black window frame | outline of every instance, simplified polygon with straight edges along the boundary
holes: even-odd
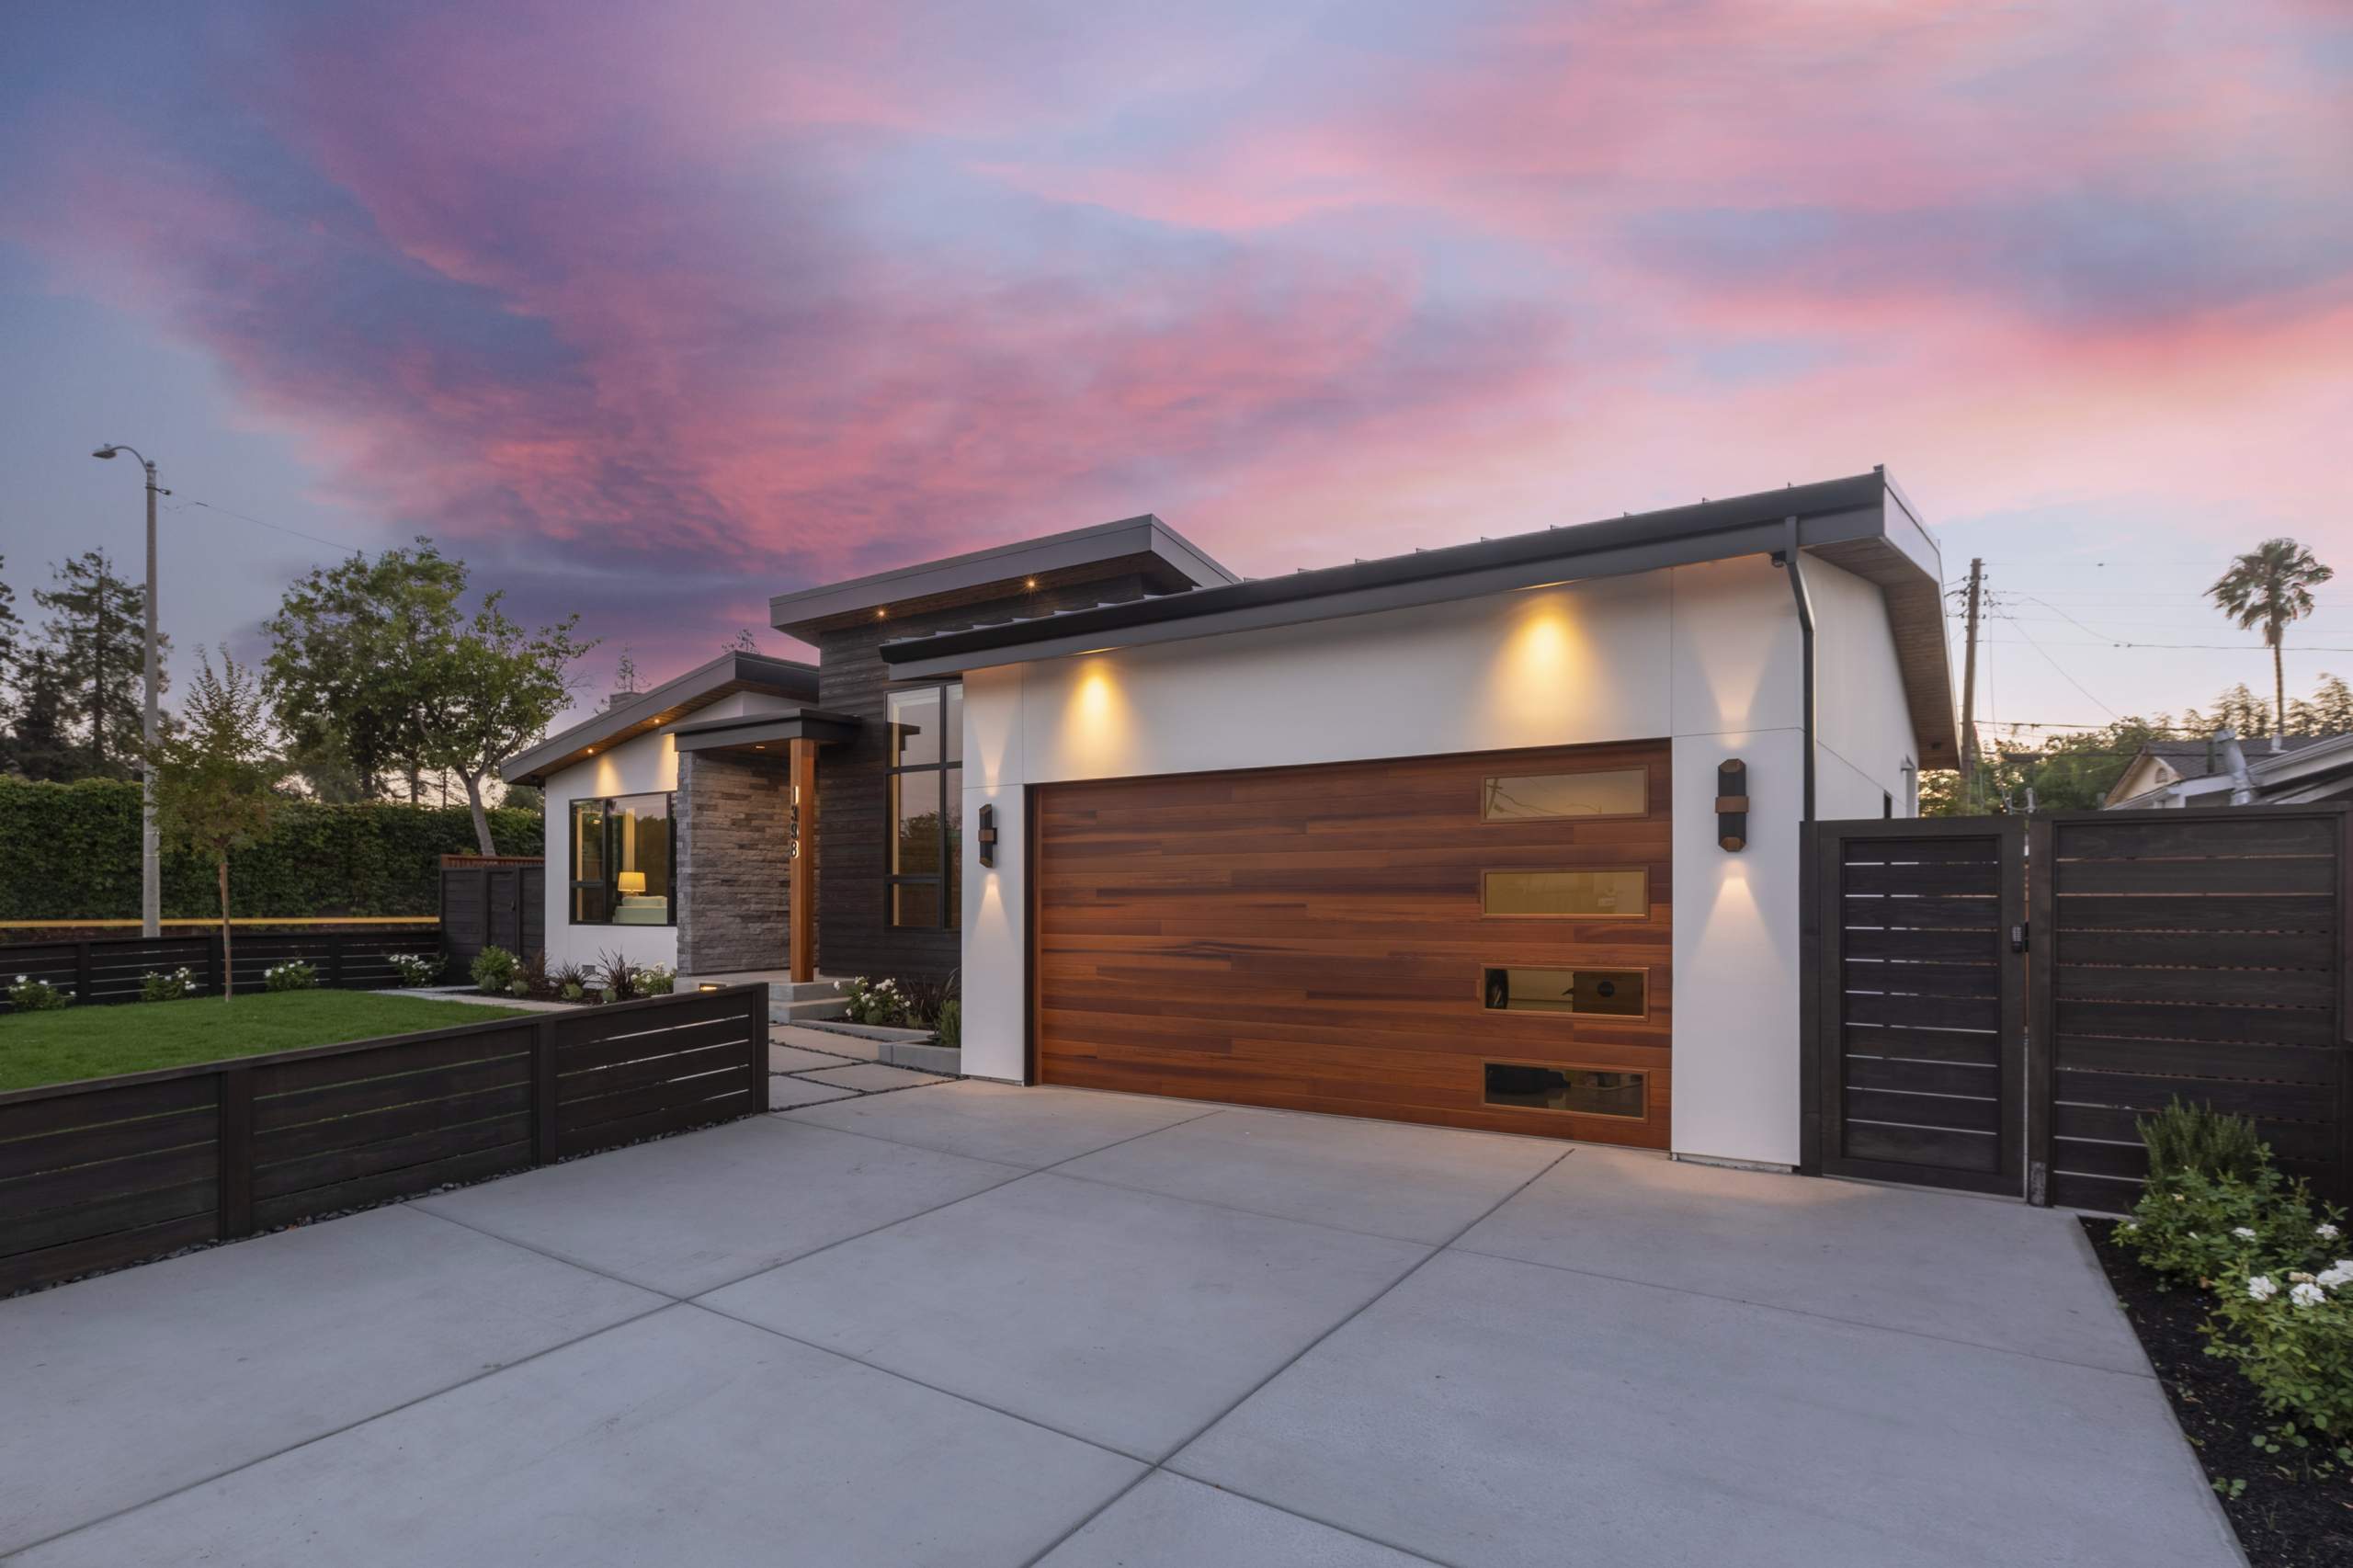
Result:
[[[914,683],[886,692],[883,733],[886,747],[882,900],[882,921],[886,929],[897,931],[961,931],[961,681]],[[900,843],[899,781],[904,776],[929,773],[939,779],[939,842],[937,847],[937,873],[901,873],[895,869]],[[891,701],[926,691],[934,692],[941,716],[940,762],[899,764],[897,738],[889,718]],[[898,920],[898,887],[928,884],[936,889],[937,921],[919,925]],[[957,714],[955,756],[949,758],[948,713],[953,691]]]
[[[639,790],[617,797],[574,797],[566,803],[567,832],[566,857],[567,924],[571,926],[615,926],[612,913],[619,908],[615,807],[619,801],[658,796],[665,798],[668,831],[666,836],[666,919],[654,929],[675,928],[678,923],[677,870],[678,844],[676,790]],[[600,861],[606,871],[602,881],[582,880],[568,874],[578,866],[579,813],[582,806],[599,807],[603,823]],[[607,914],[601,921],[580,918],[580,892],[592,889],[603,891]]]

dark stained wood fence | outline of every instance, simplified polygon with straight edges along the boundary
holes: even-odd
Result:
[[[1829,1174],[2004,1194],[2017,1194],[2025,1136],[2023,1025],[2027,996],[2025,958],[2013,949],[2012,928],[2024,921],[2023,821],[2013,817],[1824,824],[1817,837],[1813,873],[1820,894],[1807,983],[1824,1022],[1814,1029],[1815,1169]]]
[[[138,1002],[142,976],[188,968],[206,995],[219,996],[222,975],[222,942],[219,931],[147,939],[134,937],[0,945],[0,971],[9,982],[18,975],[43,980],[67,994],[77,1006]],[[265,971],[290,960],[316,964],[320,984],[334,988],[369,990],[401,987],[404,976],[384,956],[392,952],[438,952],[440,935],[432,921],[423,919],[411,926],[381,926],[360,930],[310,934],[237,930],[230,946],[237,991],[261,991]],[[14,1010],[0,994],[0,1012]]]
[[[767,1109],[767,988],[747,985],[0,1094],[0,1293],[317,1215]]]
[[[2346,812],[2340,806],[2060,814],[2033,821],[2036,1082],[2049,1090],[2036,1100],[2032,1159],[2047,1167],[2051,1202],[2115,1211],[2135,1201],[2146,1165],[2135,1121],[2177,1098],[2253,1118],[2280,1168],[2339,1200],[2347,1197],[2346,1037],[2342,984]]]
[[[520,957],[543,949],[545,941],[545,861],[528,858],[497,858],[444,855],[439,874],[442,945],[449,959],[448,975],[461,981],[483,947],[494,945]]]
[[[2347,806],[2335,805],[1816,824],[1810,872],[1806,1040],[1814,1087],[1804,1156],[1808,1170],[2019,1196],[2030,1201],[2115,1212],[2135,1202],[2146,1166],[2136,1122],[2177,1099],[2252,1118],[2281,1168],[2336,1201],[2353,1198],[2353,1101],[2344,990]]]

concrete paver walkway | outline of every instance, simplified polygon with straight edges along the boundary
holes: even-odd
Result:
[[[2235,1564],[2232,1537],[2071,1216],[1969,1199],[1701,1167],[1640,1153],[1434,1129],[972,1081],[849,1096],[0,1302],[0,1555],[22,1565],[519,1562],[1106,1567],[1643,1564]]]

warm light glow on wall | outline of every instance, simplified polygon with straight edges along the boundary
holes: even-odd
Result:
[[[1109,775],[1131,771],[1133,721],[1128,699],[1118,682],[1116,671],[1107,662],[1097,661],[1082,665],[1066,704],[1063,735],[1068,761],[1078,774]]]
[[[1554,744],[1579,722],[1577,716],[1596,706],[1596,662],[1587,630],[1568,590],[1539,590],[1513,597],[1508,625],[1480,696],[1483,727],[1497,736],[1495,744],[1506,746]]]

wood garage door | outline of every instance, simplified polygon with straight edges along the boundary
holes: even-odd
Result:
[[[1671,915],[1668,745],[1658,742],[1041,786],[1035,794],[1036,1076],[1042,1082],[1666,1148],[1668,1144]],[[1621,815],[1541,814],[1586,806],[1616,802]],[[1578,913],[1495,914],[1531,900]]]

